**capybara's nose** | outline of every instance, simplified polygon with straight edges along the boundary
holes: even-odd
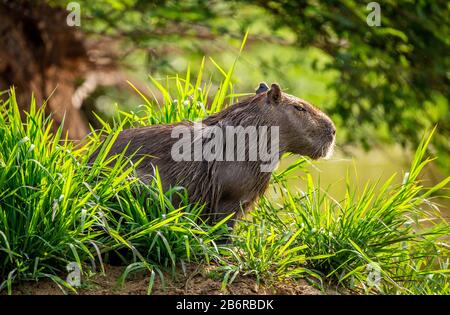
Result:
[[[325,127],[327,133],[331,136],[335,136],[336,132],[336,129],[334,125],[331,121],[327,121]]]
[[[336,133],[336,129],[332,124],[331,127],[329,129],[329,133],[334,136]]]

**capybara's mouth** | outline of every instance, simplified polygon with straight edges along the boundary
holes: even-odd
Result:
[[[323,152],[325,153],[321,156],[321,158],[328,159],[332,156],[334,152],[335,142],[335,137],[333,137],[332,140],[327,143],[326,148]]]
[[[327,159],[331,157],[334,151],[334,147],[335,141],[334,136],[333,139],[324,143],[317,147],[313,154],[309,155],[311,156],[309,157],[315,160],[322,158]]]

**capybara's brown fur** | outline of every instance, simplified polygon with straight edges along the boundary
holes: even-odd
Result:
[[[271,173],[260,171],[261,160],[248,160],[248,153],[245,160],[237,161],[204,160],[196,161],[175,161],[171,154],[172,147],[179,139],[173,137],[172,132],[175,127],[193,128],[193,122],[183,122],[175,124],[156,125],[125,130],[121,132],[110,150],[109,155],[121,153],[126,149],[126,155],[131,156],[133,160],[144,159],[137,167],[137,174],[143,181],[149,181],[154,173],[154,167],[158,168],[164,189],[176,186],[186,187],[191,202],[200,202],[205,204],[204,214],[216,222],[231,213],[236,213],[235,217],[240,213],[251,208],[252,204],[263,194],[268,185]],[[306,101],[282,92],[277,84],[272,84],[271,88],[262,83],[254,96],[248,98],[202,120],[203,126],[218,126],[223,129],[227,126],[269,126],[279,126],[279,156],[286,152],[308,156],[315,159],[329,155],[334,145],[335,137],[335,127],[330,118]]]

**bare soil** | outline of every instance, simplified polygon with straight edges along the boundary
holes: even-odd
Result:
[[[183,295],[215,295],[224,294],[235,295],[239,294],[248,295],[265,295],[270,294],[293,295],[317,295],[325,293],[308,284],[305,280],[278,282],[271,285],[262,284],[258,284],[254,277],[246,276],[242,276],[238,277],[222,291],[221,286],[221,280],[212,278],[203,266],[189,266],[185,274],[180,270],[179,275],[175,278],[169,274],[164,275],[164,285],[157,275],[153,287],[152,294]],[[77,294],[84,295],[146,295],[150,277],[149,273],[141,272],[132,274],[128,277],[123,286],[118,285],[118,280],[124,271],[124,267],[110,266],[105,266],[105,274],[97,273],[87,279],[82,279],[82,287],[77,289]],[[13,287],[13,294],[22,295],[51,295],[74,294],[62,289],[54,282],[49,279],[43,279],[37,282],[27,282],[21,283]],[[327,290],[326,294],[337,294]]]

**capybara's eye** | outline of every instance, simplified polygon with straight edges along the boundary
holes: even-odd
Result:
[[[299,111],[304,112],[302,111],[306,111],[306,109],[300,105],[294,105],[294,108]]]

